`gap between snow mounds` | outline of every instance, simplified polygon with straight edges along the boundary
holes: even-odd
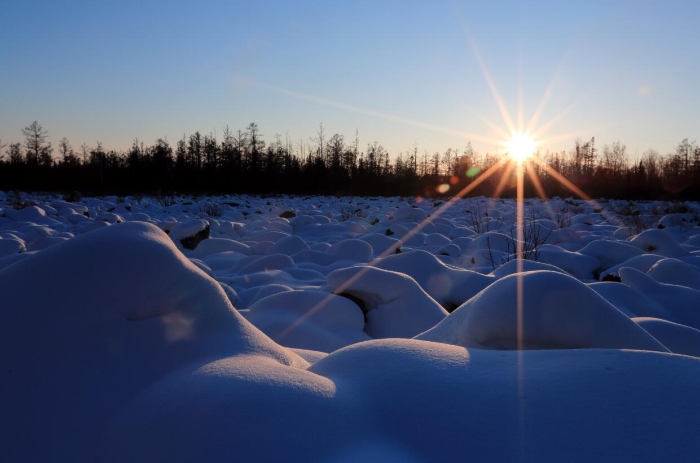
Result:
[[[446,343],[471,348],[510,350],[523,349],[570,349],[591,348],[632,349],[668,352],[667,348],[591,289],[571,276],[552,271],[534,271],[507,276],[498,280],[461,306],[436,326],[417,337],[419,339]],[[522,285],[522,316],[518,314],[518,285]]]

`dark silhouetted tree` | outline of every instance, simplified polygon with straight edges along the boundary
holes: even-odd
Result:
[[[26,160],[28,165],[38,165],[41,156],[45,156],[48,150],[49,156],[50,154],[46,141],[49,133],[36,121],[28,126],[22,129],[22,133],[25,138]]]

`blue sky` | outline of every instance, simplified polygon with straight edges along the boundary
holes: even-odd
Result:
[[[536,128],[556,120],[542,136],[542,148],[560,150],[572,148],[574,139],[595,136],[598,144],[623,141],[632,157],[652,147],[665,154],[684,138],[697,139],[700,98],[696,81],[700,74],[700,1],[480,2],[442,1],[256,2],[43,1],[10,0],[4,4],[0,43],[0,136],[3,142],[21,141],[21,129],[37,119],[48,131],[54,144],[65,135],[76,149],[83,142],[93,146],[98,139],[108,148],[127,149],[135,137],[149,144],[161,136],[172,142],[195,131],[220,134],[225,125],[236,131],[255,121],[268,142],[278,133],[296,144],[309,142],[322,122],[327,134],[340,133],[350,141],[358,129],[361,147],[376,140],[394,156],[416,144],[420,152],[462,148],[469,140],[478,152],[497,152],[503,135],[491,126],[507,128],[488,82],[488,74],[516,126],[520,107],[525,127],[547,94]]]

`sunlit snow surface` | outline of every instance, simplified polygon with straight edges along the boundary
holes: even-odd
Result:
[[[16,210],[17,196],[0,193],[0,408],[4,425],[0,440],[0,461],[328,461],[531,461],[700,461],[700,229],[698,204],[644,203],[637,204],[633,220],[621,213],[628,202],[563,200],[527,201],[521,272],[514,258],[516,204],[511,200],[465,199],[443,209],[444,201],[407,198],[258,197],[86,198],[71,204],[55,197],[22,196],[25,207]]]

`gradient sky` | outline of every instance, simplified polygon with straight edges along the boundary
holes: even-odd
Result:
[[[419,152],[463,148],[469,140],[478,152],[499,152],[500,131],[507,128],[489,84],[490,77],[514,123],[527,125],[543,100],[544,106],[535,128],[556,120],[540,138],[548,140],[542,147],[554,150],[571,149],[574,139],[595,136],[598,146],[619,140],[626,144],[632,158],[650,147],[667,154],[684,138],[698,138],[700,55],[699,1],[447,1],[323,1],[101,1],[10,0],[3,3],[0,38],[0,138],[3,142],[22,141],[21,129],[36,119],[47,129],[54,146],[63,135],[76,147],[101,141],[107,148],[127,149],[136,136],[149,145],[161,136],[173,143],[185,133],[220,133],[225,125],[236,131],[255,121],[269,143],[277,133],[297,144],[309,142],[322,122],[327,134],[340,133],[350,142],[358,128],[361,147],[376,140],[394,156],[417,144]]]

